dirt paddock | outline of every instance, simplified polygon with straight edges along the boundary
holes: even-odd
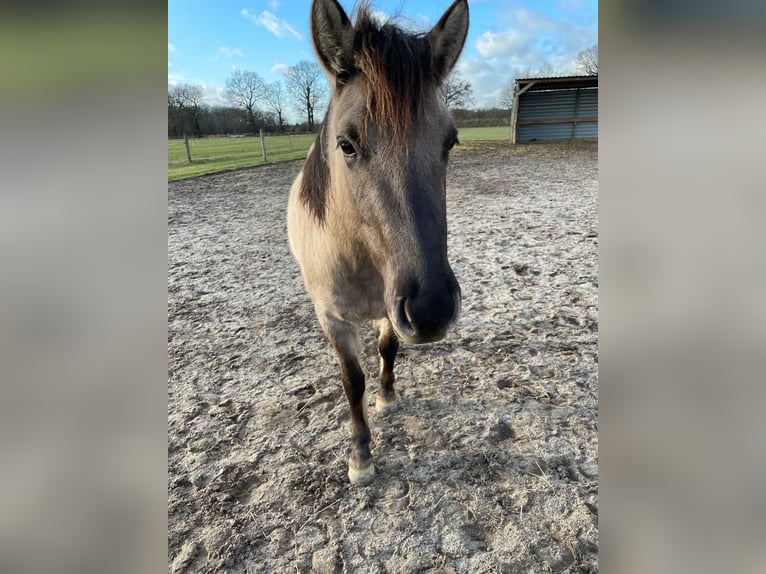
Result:
[[[598,468],[597,456],[598,278],[597,143],[511,145],[482,143],[458,146],[449,161],[448,198],[450,260],[463,291],[462,316],[446,340],[420,347],[403,345],[396,366],[399,411],[381,417],[374,412],[377,360],[371,328],[363,332],[364,364],[370,376],[367,398],[377,476],[371,487],[352,487],[345,476],[350,423],[336,360],[318,325],[286,242],[285,209],[288,189],[301,164],[293,162],[175,182],[168,185],[168,548],[169,572],[411,572],[478,573],[597,572]]]

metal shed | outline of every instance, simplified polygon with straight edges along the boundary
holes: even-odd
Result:
[[[514,87],[514,98],[511,117],[511,143],[519,143],[541,141],[555,141],[579,139],[598,139],[598,75],[594,76],[576,76],[516,79]]]

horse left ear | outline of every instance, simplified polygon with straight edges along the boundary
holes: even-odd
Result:
[[[467,0],[455,0],[438,22],[428,34],[431,43],[434,71],[439,79],[445,78],[453,68],[459,57],[466,39],[469,23],[469,13]]]
[[[337,0],[314,0],[311,11],[311,30],[314,47],[320,61],[326,73],[331,76],[337,77],[351,70],[353,63],[351,59],[353,44],[353,28],[347,15]]]

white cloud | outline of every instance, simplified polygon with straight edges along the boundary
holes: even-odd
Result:
[[[503,30],[497,32],[485,31],[476,42],[476,48],[480,55],[486,58],[513,58],[523,66],[532,67],[542,63],[541,58],[550,60],[554,64],[565,55],[572,54],[575,58],[578,51],[597,42],[597,29],[567,20],[555,20],[541,14],[524,9],[515,9],[512,14],[509,25]]]
[[[433,25],[429,16],[421,13],[417,13],[413,18],[413,20],[419,29],[426,30],[430,30]]]
[[[525,49],[525,47],[535,36],[530,33],[511,29],[500,33],[494,33],[490,31],[484,32],[479,38],[476,43],[476,48],[481,55],[486,58],[504,55],[512,54]]]
[[[218,47],[218,54],[225,58],[232,58],[237,57],[241,58],[244,57],[243,53],[239,49],[223,46]]]
[[[372,20],[382,25],[389,23],[395,24],[407,31],[414,33],[419,33],[431,29],[430,19],[428,16],[421,13],[411,16],[396,14],[394,17],[380,10],[374,10],[370,13]]]
[[[421,33],[429,30],[432,26],[429,16],[419,13],[416,14],[411,16],[403,15],[405,16],[397,16],[395,21],[397,25],[410,32],[415,33]]]
[[[376,22],[382,25],[386,23],[390,20],[390,16],[384,12],[377,10],[373,10],[370,14],[371,19]]]
[[[213,106],[222,106],[231,105],[226,93],[225,87],[208,85],[203,83],[201,85],[206,104]]]
[[[276,11],[279,7],[281,5],[281,1],[279,0],[270,0],[268,4],[268,5],[272,11]]]
[[[555,74],[576,74],[575,60],[579,51],[594,44],[598,41],[596,28],[566,19],[556,20],[542,14],[523,9],[515,9],[499,29],[486,31],[479,36],[474,45],[477,55],[471,57],[466,53],[459,62],[458,69],[465,79],[472,84],[477,107],[497,106],[502,88],[519,73],[535,72],[547,63],[551,65]]]
[[[176,85],[187,81],[187,77],[186,73],[183,72],[179,73],[168,73],[168,85]]]
[[[168,44],[168,51],[169,53],[173,53],[177,52],[177,50],[173,44],[169,43]]]
[[[277,37],[282,38],[290,36],[302,41],[302,35],[291,25],[286,20],[281,20],[273,13],[265,10],[257,15],[251,13],[246,9],[242,9],[241,15],[252,20],[257,26],[265,28]]]
[[[281,63],[277,63],[270,69],[270,73],[273,74],[282,74],[286,73],[289,67],[287,64]]]

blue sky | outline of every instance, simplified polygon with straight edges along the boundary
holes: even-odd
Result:
[[[227,76],[236,69],[257,71],[268,83],[282,79],[285,68],[302,60],[315,61],[309,31],[310,0],[168,0],[168,84],[184,82],[202,85],[209,105],[225,104],[224,86]],[[574,61],[579,51],[598,42],[598,0],[469,0],[471,24],[466,44],[457,66],[463,77],[472,84],[475,107],[498,106],[500,91],[519,70],[536,70],[547,60],[558,73],[576,73]],[[400,14],[403,18],[400,22],[416,30],[425,31],[435,24],[452,0],[373,0],[373,8],[385,14]],[[347,12],[351,13],[355,0],[340,0]]]

